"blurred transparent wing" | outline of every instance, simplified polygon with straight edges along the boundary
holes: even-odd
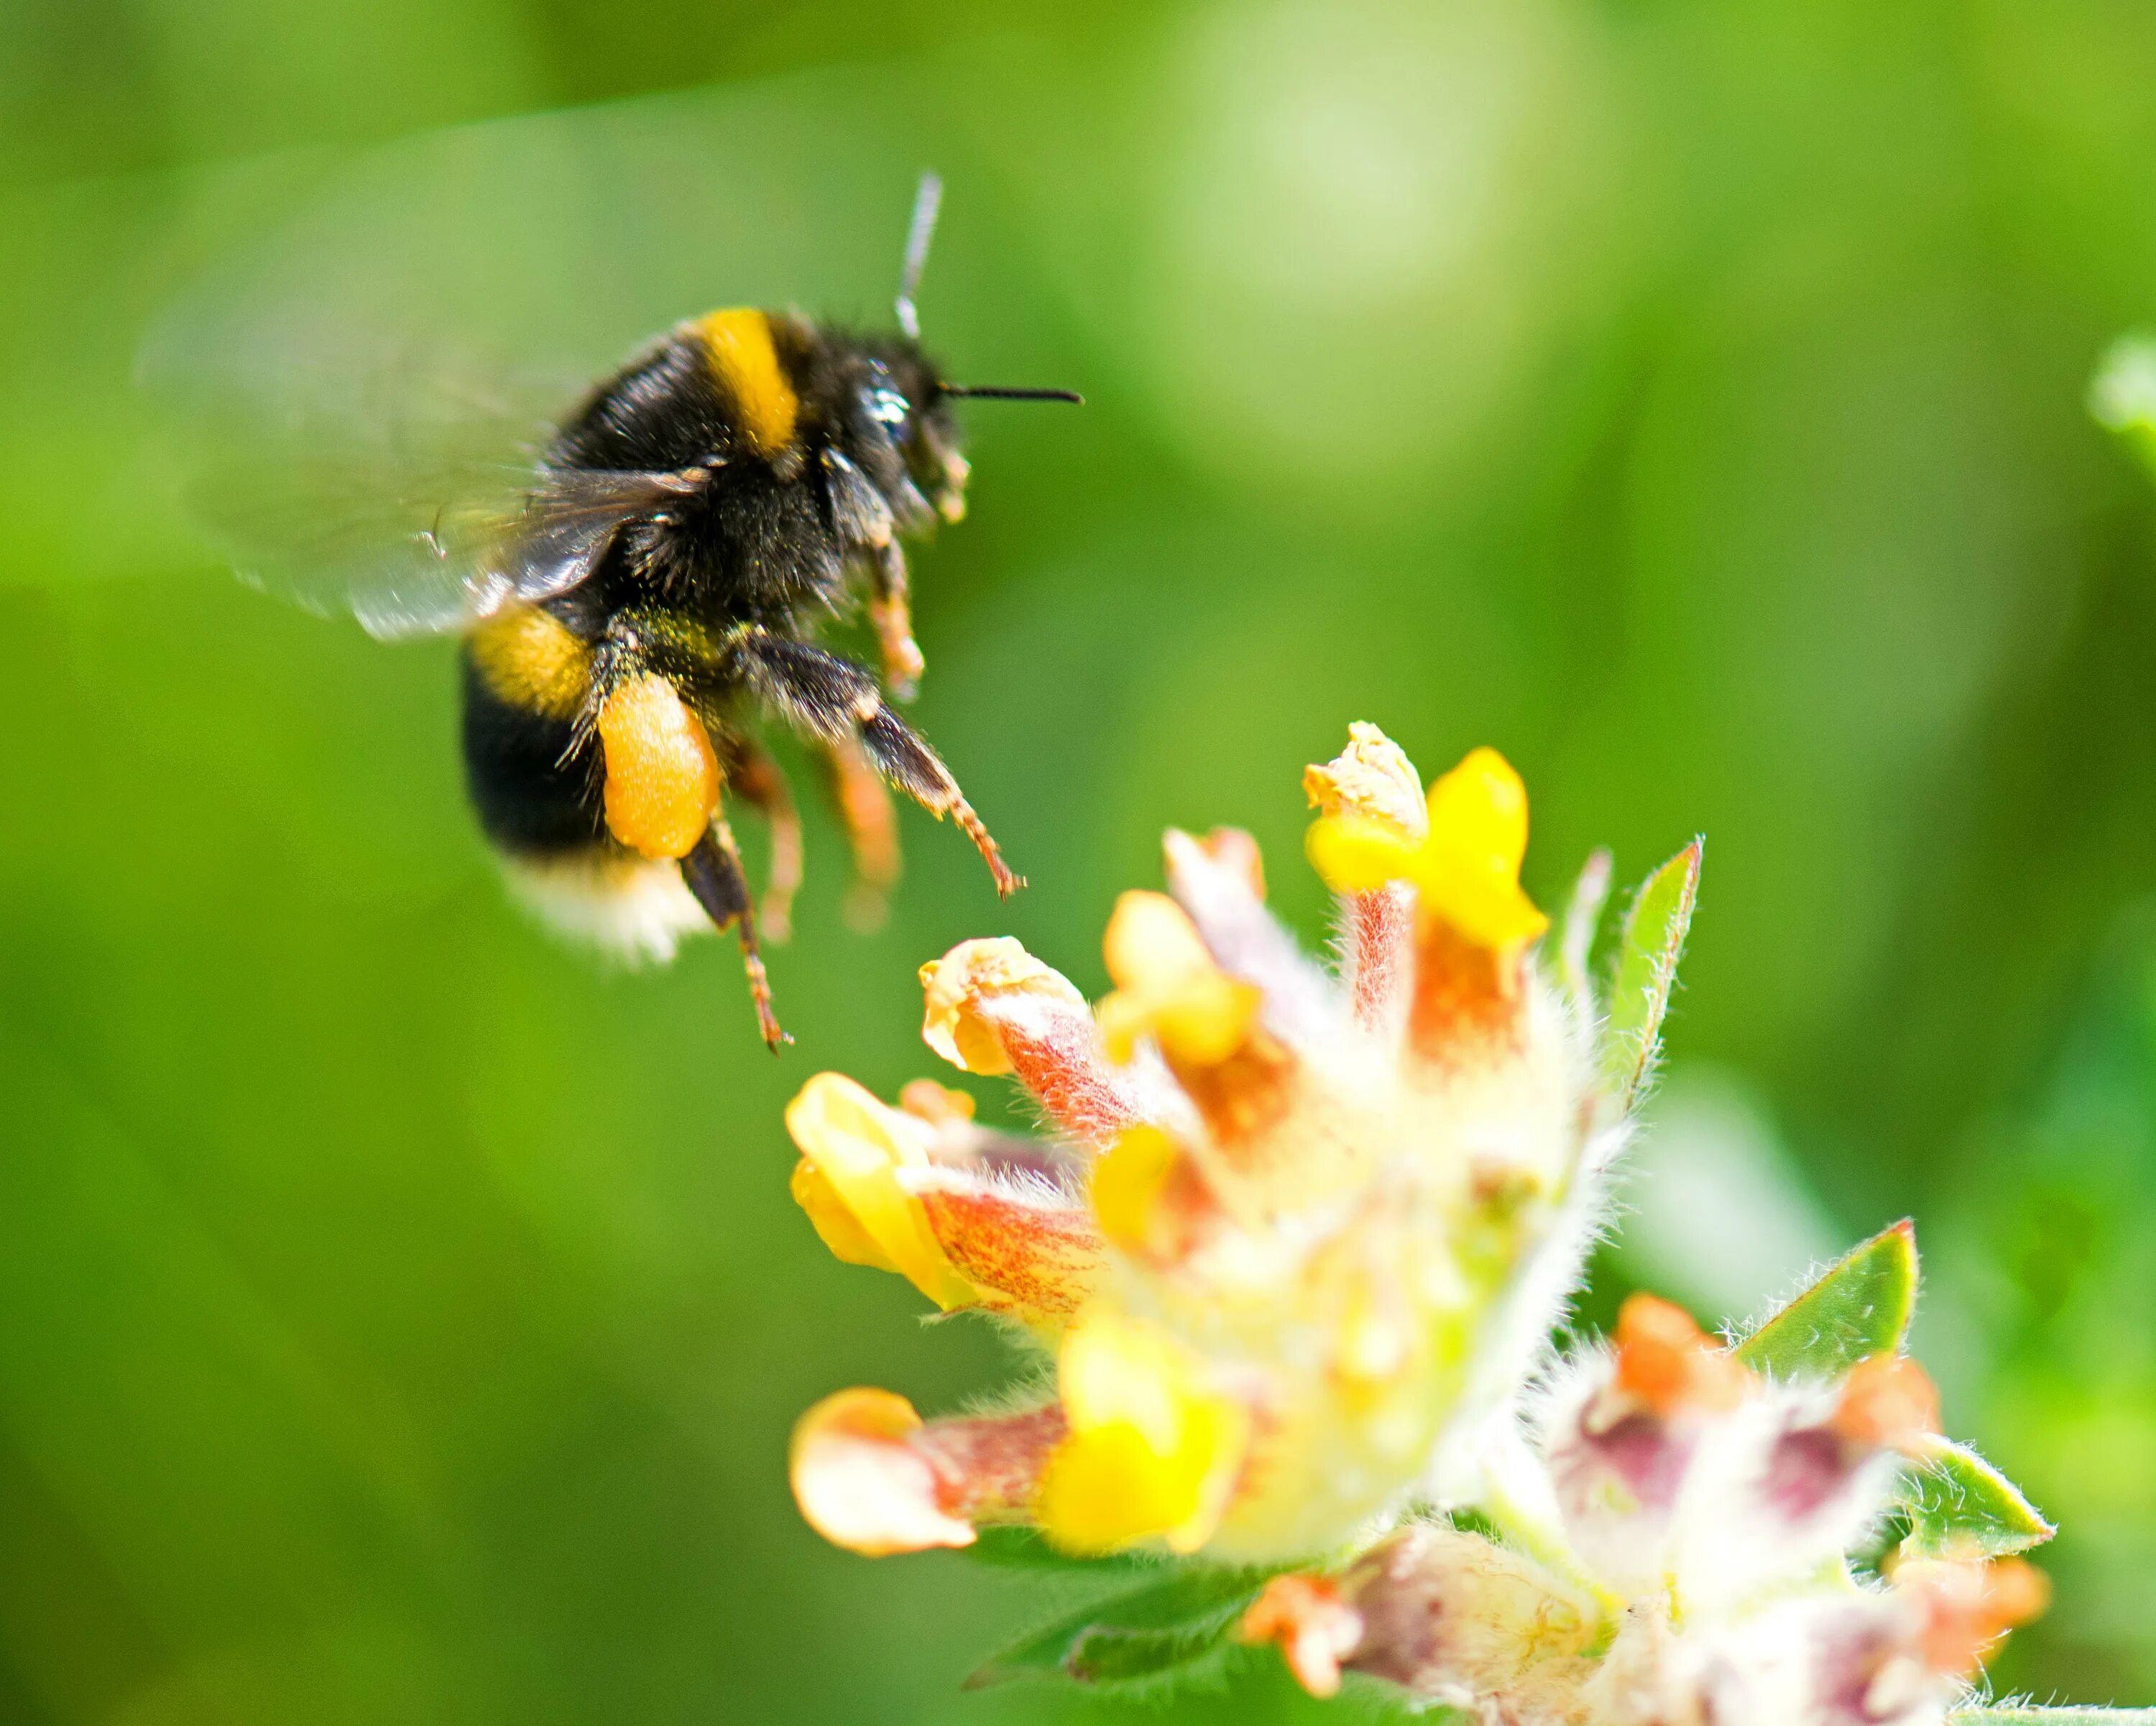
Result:
[[[249,322],[227,309],[223,315],[174,320],[145,353],[144,379],[173,414],[189,501],[207,535],[249,583],[289,596],[316,612],[349,611],[375,636],[395,638],[464,628],[512,599],[537,599],[566,591],[587,576],[624,523],[681,489],[673,475],[549,470],[539,460],[555,413],[578,392],[573,373],[516,371],[448,346],[297,315]]]

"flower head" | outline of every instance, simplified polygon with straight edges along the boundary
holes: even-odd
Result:
[[[1342,755],[1308,772],[1313,860],[1338,894],[1347,960],[1339,976],[1311,961],[1265,909],[1263,866],[1246,834],[1168,835],[1168,893],[1128,892],[1115,905],[1103,945],[1114,991],[1091,1010],[1070,983],[1013,940],[969,940],[923,970],[926,1042],[963,1071],[1014,1076],[1040,1106],[1052,1136],[1032,1142],[987,1132],[957,1109],[889,1109],[834,1074],[812,1079],[788,1116],[804,1160],[796,1195],[839,1257],[899,1271],[939,1306],[998,1312],[1053,1360],[1053,1397],[1003,1419],[1056,1433],[1024,1488],[986,1501],[1075,1553],[1139,1546],[1265,1560],[1340,1550],[1475,1473],[1480,1434],[1512,1406],[1536,1364],[1600,1214],[1600,1175],[1622,1138],[1626,1097],[1608,1081],[1593,1006],[1546,971],[1534,945],[1548,923],[1520,888],[1527,809],[1520,779],[1495,751],[1479,749],[1424,791],[1405,756],[1373,727],[1356,726]],[[968,1493],[948,1487],[923,1515],[919,1469],[891,1452],[847,1479],[886,1483],[911,1510],[853,1525],[814,1509],[833,1477],[827,1464],[796,1480],[813,1522],[842,1544],[881,1552],[910,1513],[932,1545]],[[973,1422],[937,1422],[883,1442],[916,1458]]]
[[[1830,1376],[1768,1378],[1670,1303],[1635,1295],[1621,1313],[1613,1346],[1584,1350],[1552,1370],[1522,1428],[1496,1441],[1496,1528],[1424,1522],[1393,1533],[1331,1575],[1276,1576],[1244,1615],[1244,1636],[1278,1644],[1306,1688],[1329,1694],[1344,1669],[1522,1726],[1656,1726],[1666,1721],[1745,1720],[1751,1726],[1938,1726],[1999,1638],[2043,1609],[2048,1594],[2041,1575],[2020,1560],[1975,1551],[1890,1560],[1867,1581],[1848,1558],[1880,1525],[1907,1458],[1923,1459],[1936,1447],[1937,1398],[1921,1368],[1889,1346]]]

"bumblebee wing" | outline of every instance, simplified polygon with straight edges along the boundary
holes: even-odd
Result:
[[[253,325],[227,317],[172,322],[144,356],[144,380],[165,403],[178,438],[185,494],[204,535],[250,584],[284,595],[318,612],[349,612],[377,638],[397,638],[462,629],[511,601],[560,594],[587,577],[622,525],[684,488],[672,474],[552,469],[542,462],[553,413],[578,397],[574,372],[516,371],[439,342],[424,345],[353,326],[272,319]]]
[[[378,639],[395,639],[466,627],[512,601],[536,602],[567,592],[588,577],[622,526],[686,490],[689,481],[670,473],[571,470],[526,471],[528,489],[512,508],[470,495],[439,509],[427,527],[418,531],[414,555],[377,559],[346,579],[346,602],[363,627]]]

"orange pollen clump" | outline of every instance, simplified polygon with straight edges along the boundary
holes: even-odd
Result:
[[[706,728],[665,679],[647,673],[627,683],[609,695],[600,714],[598,729],[605,761],[603,807],[608,829],[620,843],[649,859],[679,858],[686,855],[702,837],[719,804],[721,776]]]
[[[1981,1565],[1917,1560],[1897,1566],[1892,1576],[1897,1588],[1913,1594],[1924,1616],[1921,1649],[1926,1665],[1937,1672],[1959,1677],[1974,1670],[2005,1632],[2040,1616],[2050,1602],[2050,1584],[2041,1571],[2016,1558]]]
[[[1655,1415],[1665,1417],[1685,1408],[1709,1411],[1727,1409],[1742,1399],[1747,1382],[1745,1370],[1712,1339],[1681,1308],[1645,1293],[1634,1293],[1620,1309],[1616,1328],[1616,1388]]]
[[[1292,1674],[1311,1695],[1324,1698],[1337,1693],[1341,1681],[1341,1662],[1351,1657],[1362,1641],[1365,1628],[1360,1614],[1342,1596],[1337,1585],[1327,1579],[1289,1574],[1272,1577],[1245,1613],[1238,1628],[1239,1639],[1248,1644],[1278,1643]]]
[[[1904,1356],[1881,1354],[1862,1361],[1851,1370],[1841,1386],[1840,1401],[1830,1424],[1838,1436],[1856,1443],[1881,1448],[1907,1448],[1941,1429],[1938,1393],[1928,1376],[1916,1362]]]

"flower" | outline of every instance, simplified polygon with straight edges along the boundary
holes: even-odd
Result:
[[[1544,965],[1537,944],[1548,923],[1520,886],[1528,815],[1520,779],[1496,751],[1479,749],[1424,791],[1405,755],[1373,727],[1356,725],[1342,755],[1307,772],[1312,861],[1337,894],[1345,960],[1338,976],[1308,959],[1265,907],[1263,864],[1245,833],[1166,836],[1168,892],[1123,894],[1103,942],[1114,991],[1097,1005],[1013,940],[969,940],[921,970],[927,1045],[965,1073],[1014,1077],[1049,1125],[1044,1140],[990,1133],[933,1085],[890,1107],[834,1073],[812,1078],[787,1117],[803,1157],[794,1194],[838,1257],[901,1273],[940,1308],[997,1314],[1047,1370],[1007,1413],[911,1423],[882,1392],[847,1391],[805,1416],[795,1449],[794,1488],[811,1523],[838,1544],[870,1554],[955,1543],[963,1527],[1022,1520],[1073,1554],[1146,1546],[1214,1560],[1273,1561],[1361,1549],[1424,1503],[1474,1489],[1488,1432],[1511,1419],[1604,1212],[1604,1175],[1625,1137],[1631,1087],[1603,1046],[1594,1001]],[[1306,1665],[1321,1672],[1327,1636],[1313,1631]]]
[[[1669,1303],[1635,1295],[1620,1314],[1614,1347],[1584,1350],[1553,1371],[1503,1463],[1506,1530],[1427,1521],[1399,1529],[1332,1574],[1276,1575],[1243,1616],[1244,1639],[1278,1644],[1306,1689],[1329,1695],[1346,1670],[1516,1726],[1656,1726],[1669,1721],[1744,1720],[1750,1726],[1938,1726],[1999,1636],[2041,1611],[2047,1594],[2041,1575],[2017,1558],[1908,1559],[1864,1581],[1846,1556],[1880,1522],[1905,1456],[1923,1457],[1936,1442],[1936,1399],[1921,1368],[1896,1352],[1871,1355],[1833,1380],[1761,1377]]]

